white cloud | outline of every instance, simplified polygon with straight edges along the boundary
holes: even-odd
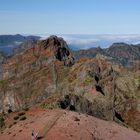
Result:
[[[85,49],[92,47],[95,47],[100,46],[104,48],[104,47],[108,47],[112,44],[118,42],[122,42],[132,44],[139,44],[140,42],[140,35],[57,35],[64,38],[68,44],[75,46],[76,48]],[[50,36],[48,35],[40,35],[41,37],[41,39],[45,39]]]
[[[98,39],[93,39],[95,38],[91,39],[83,39],[79,38],[81,39],[66,39],[66,41],[70,44],[74,44],[79,45],[77,44],[82,45],[84,45],[94,43],[100,40]]]
[[[136,42],[132,42],[133,46],[134,45],[140,44],[140,41]]]

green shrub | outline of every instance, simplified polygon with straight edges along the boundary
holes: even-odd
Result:
[[[93,81],[93,79],[91,78],[87,78],[86,80],[85,78],[84,84],[88,85],[92,83]]]
[[[22,132],[22,130],[19,130],[19,132]]]
[[[13,122],[13,124],[17,124],[17,122]]]
[[[22,112],[18,113],[18,116],[22,116],[25,115],[25,112]]]
[[[11,123],[8,128],[11,128],[13,125]]]
[[[24,116],[19,119],[22,121],[28,119],[25,117],[27,116]]]
[[[1,129],[4,125],[5,127],[5,123],[4,120],[5,122],[3,115],[0,115],[0,127]]]
[[[47,104],[43,104],[42,107],[48,109],[55,109],[56,107],[57,106],[53,103],[49,103]]]
[[[28,107],[23,109],[26,111],[30,110],[29,109]]]
[[[18,120],[19,118],[19,116],[15,116],[14,119],[14,120]]]

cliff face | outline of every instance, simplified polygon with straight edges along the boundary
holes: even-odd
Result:
[[[139,104],[140,106],[139,90],[140,72],[138,71],[134,73],[128,71],[122,67],[117,65],[113,65],[109,62],[108,62],[99,58],[97,59],[84,59],[79,61],[74,65],[70,71],[68,76],[64,83],[63,87],[68,87],[63,89],[64,96],[61,97],[58,104],[61,108],[79,111],[80,112],[95,116],[102,119],[109,120],[113,120],[124,125],[130,126],[136,130],[140,131],[140,111]]]
[[[74,63],[74,59],[71,54],[71,53],[68,48],[66,42],[61,38],[59,38],[55,36],[52,36],[46,40],[42,41],[39,42],[35,44],[29,49],[19,54],[18,54],[7,60],[5,64],[3,64],[3,71],[2,78],[0,82],[0,93],[1,99],[0,101],[1,111],[7,112],[10,111],[14,111],[18,109],[22,106],[23,107],[27,105],[31,105],[42,100],[50,95],[55,93],[57,88],[58,81],[57,81],[59,76],[58,73],[59,73],[59,69],[64,69],[64,66],[70,66]]]
[[[1,111],[7,112],[14,111],[27,106],[31,106],[35,104],[43,101],[42,105],[45,106],[51,105],[55,105],[64,109],[74,110],[80,112],[95,116],[102,119],[109,120],[113,120],[118,122],[124,125],[128,125],[135,129],[135,130],[140,131],[140,98],[139,94],[140,88],[140,72],[131,72],[121,66],[112,64],[110,61],[105,60],[105,58],[99,55],[96,59],[90,58],[84,59],[84,58],[74,63],[74,59],[68,47],[66,42],[61,38],[55,36],[51,36],[46,40],[41,41],[36,43],[30,48],[19,54],[18,54],[7,60],[5,64],[3,64],[3,73],[2,78],[0,82],[0,106]]]

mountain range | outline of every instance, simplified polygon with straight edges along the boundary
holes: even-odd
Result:
[[[78,35],[61,34],[63,35],[58,35],[60,36],[66,40],[68,45],[69,45],[69,48],[75,51],[83,49],[96,48],[94,47],[109,48],[113,43],[120,42],[124,42],[127,44],[131,44],[135,45],[140,43],[140,35],[135,34],[129,35],[125,34],[115,35],[100,34],[100,35]],[[0,35],[0,51],[7,55],[11,55],[12,52],[15,47],[17,48],[18,46],[19,45],[25,41],[31,40],[36,41],[34,40],[45,39],[49,37],[49,35],[44,35],[40,34],[36,35],[22,35],[18,34],[16,35]]]
[[[97,54],[98,53],[103,55],[107,57],[114,63],[121,64],[121,65],[129,67],[133,65],[138,65],[140,57],[139,54],[140,49],[139,48],[140,45],[135,43],[139,43],[139,35],[60,35],[62,36],[67,40],[69,47],[73,52],[76,59],[83,57],[87,57],[91,58],[96,56]],[[37,41],[47,37],[46,35],[30,36],[25,36],[18,34],[16,35],[0,35],[0,45],[1,55],[4,56],[4,55],[9,56],[14,55],[27,49],[32,47],[34,43],[38,42]],[[116,42],[114,41],[118,42],[120,43],[114,43]],[[107,44],[106,45],[106,46],[103,45]],[[119,41],[124,41],[122,42]]]
[[[105,49],[99,48],[92,48],[87,50],[71,51],[66,41],[61,37],[51,36],[46,39],[36,41],[29,41],[19,45],[22,47],[17,48],[12,56],[6,58],[1,64],[0,91],[0,111],[3,118],[2,132],[0,136],[4,140],[7,138],[15,140],[19,139],[19,137],[24,140],[24,134],[33,127],[37,126],[37,130],[42,137],[46,138],[55,139],[53,138],[61,139],[61,136],[66,137],[69,139],[80,139],[83,131],[89,139],[124,139],[128,138],[138,140],[140,137],[139,133],[140,131],[140,75],[139,62],[140,58],[139,53],[140,49],[140,45],[130,45],[123,43],[115,43],[110,47]],[[105,130],[108,135],[103,138],[100,132],[104,132]],[[81,133],[76,134],[76,133],[81,128]],[[64,128],[66,123],[69,129]],[[75,125],[74,129],[70,124]],[[127,68],[131,66],[131,70]],[[73,133],[69,132],[73,129]],[[124,132],[125,135],[120,135]]]
[[[112,44],[109,48],[103,49],[99,47],[97,48],[92,48],[85,50],[79,50],[74,52],[74,55],[76,59],[78,59],[84,57],[88,58],[92,58],[96,57],[97,53],[98,54],[102,55],[115,64],[117,64],[122,65],[126,67],[130,67],[134,66],[139,65],[140,57],[140,44],[135,45],[131,45],[124,43],[116,43]]]
[[[39,40],[40,37],[38,36],[25,36],[18,34],[14,35],[0,35],[0,51],[4,53],[6,55],[10,55],[13,49],[14,48],[22,43],[26,41],[33,40],[33,41],[38,40]]]

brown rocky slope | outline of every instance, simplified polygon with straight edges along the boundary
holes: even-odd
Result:
[[[68,111],[61,110],[57,109],[51,110],[45,110],[40,108],[36,106],[36,107],[30,109],[30,110],[26,111],[26,115],[27,119],[23,121],[17,120],[15,121],[17,122],[12,125],[10,125],[10,127],[5,129],[0,135],[0,139],[3,140],[30,140],[31,138],[31,134],[32,130],[39,133],[39,139],[44,140],[97,140],[110,140],[108,139],[115,140],[139,140],[140,138],[140,134],[127,128],[118,125],[113,122],[106,121],[98,119],[94,117],[79,113]],[[19,114],[17,113],[11,113],[7,119],[11,118],[11,120],[16,116]]]

